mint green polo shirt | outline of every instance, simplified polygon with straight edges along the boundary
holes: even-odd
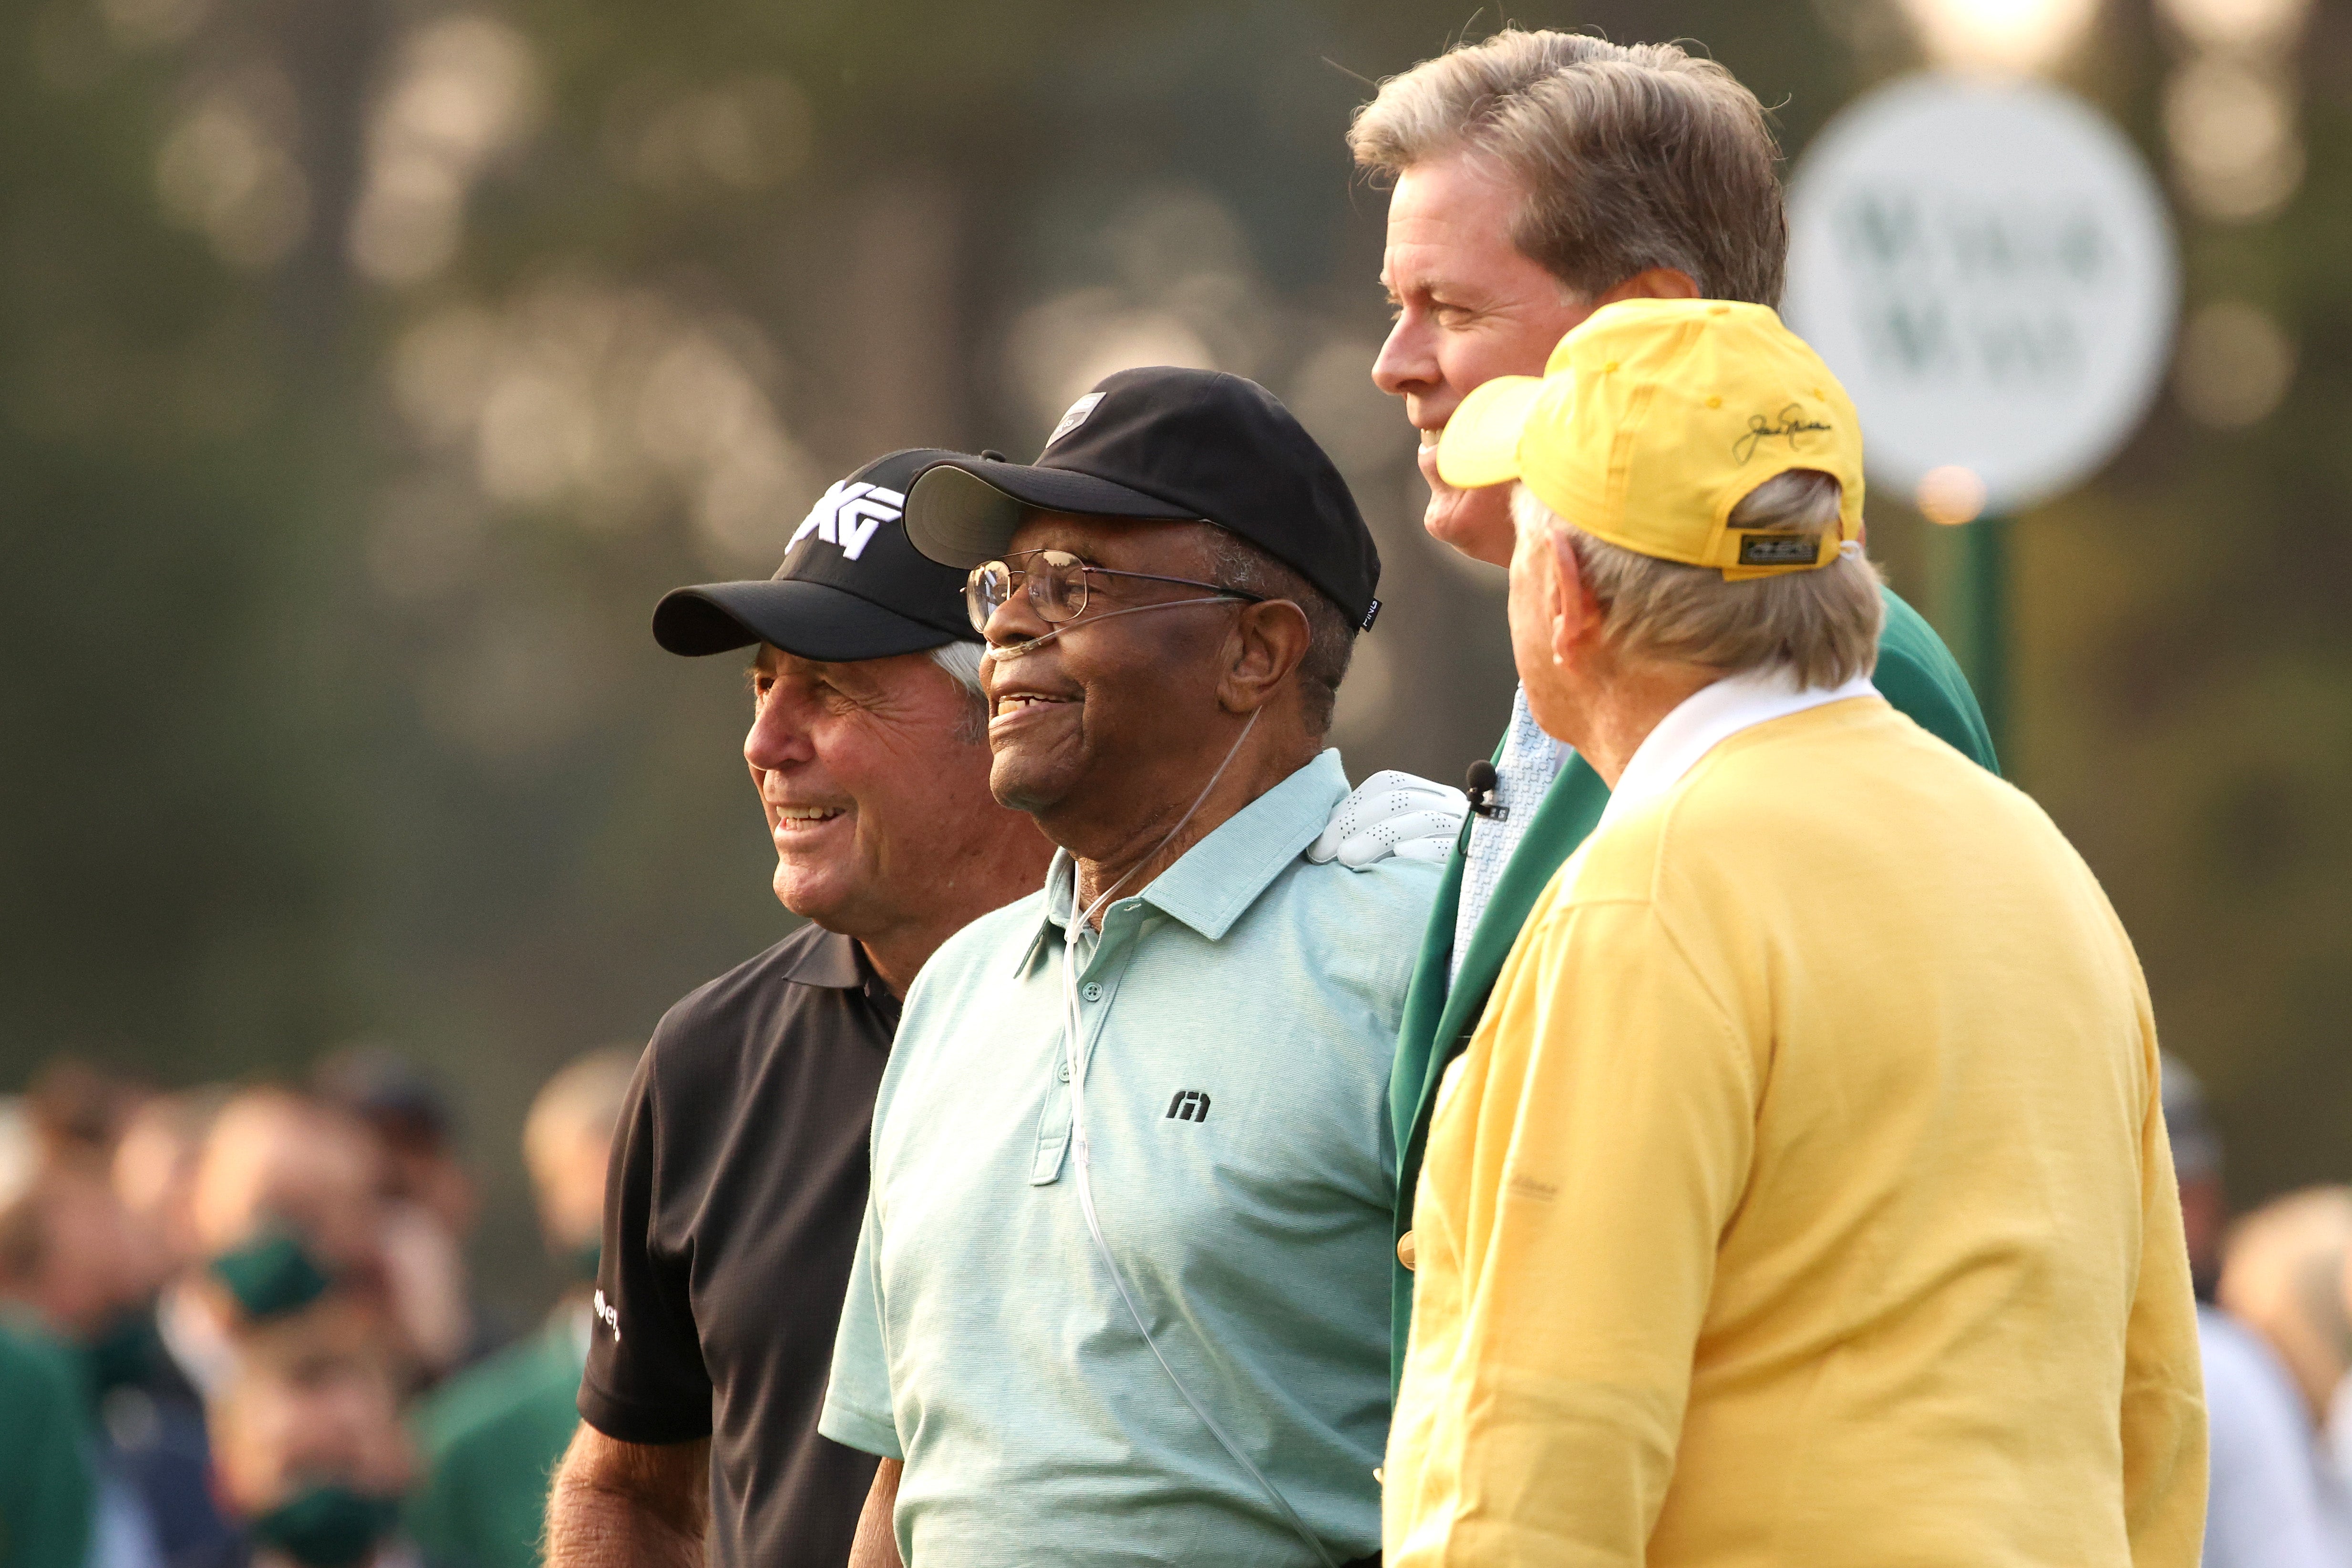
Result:
[[[1389,1421],[1387,1300],[1395,1154],[1386,1094],[1393,1042],[1438,868],[1391,858],[1359,872],[1303,858],[1349,786],[1336,751],[1326,751],[1209,834],[1149,886],[1108,908],[1078,974],[1093,1192],[1108,1244],[1170,1364],[1339,1563],[1377,1551],[1380,1464]],[[1076,1193],[1063,1059],[1063,956],[1073,864],[1057,855],[1043,892],[974,922],[939,949],[912,987],[876,1106],[871,1191],[819,1429],[835,1441],[906,1462],[895,1518],[900,1552],[913,1568],[1015,1563],[1302,1564],[1315,1560],[1248,1475],[1202,1426],[1138,1333],[1090,1239]]]

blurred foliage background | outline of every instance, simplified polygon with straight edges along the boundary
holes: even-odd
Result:
[[[654,599],[678,582],[766,573],[814,493],[878,451],[921,443],[1032,452],[1070,395],[1120,364],[1188,361],[1256,376],[1289,401],[1342,465],[1381,538],[1390,608],[1343,694],[1338,737],[1355,775],[1394,765],[1453,781],[1501,728],[1511,683],[1499,581],[1423,538],[1411,432],[1366,376],[1386,318],[1376,279],[1386,198],[1351,177],[1341,132],[1372,82],[1497,19],[1406,0],[1000,0],[993,4],[579,0],[14,0],[0,22],[0,1089],[60,1050],[132,1068],[164,1084],[297,1072],[325,1049],[365,1040],[411,1051],[452,1086],[493,1198],[477,1249],[487,1288],[520,1311],[546,1295],[514,1141],[525,1099],[549,1069],[588,1044],[641,1039],[669,1000],[786,929],[738,747],[746,709],[737,668],[663,656],[646,631]],[[2102,479],[2020,523],[2013,777],[2044,801],[2105,879],[2143,953],[2168,1042],[2205,1073],[2231,1141],[2240,1198],[2352,1172],[2352,1063],[2340,1047],[2352,975],[2352,6],[2280,0],[2041,0],[2074,31],[2054,67],[2140,141],[2176,194],[2186,263],[2184,331],[2174,382]],[[1941,47],[1928,0],[1520,6],[1512,21],[1701,42],[1772,107],[1792,155],[1843,102]],[[1873,542],[1905,593],[1940,618],[1956,542],[1891,497],[1872,497]]]

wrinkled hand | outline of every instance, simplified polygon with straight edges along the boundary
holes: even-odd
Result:
[[[1309,860],[1320,864],[1336,860],[1351,869],[1360,869],[1391,856],[1442,863],[1452,850],[1469,806],[1464,791],[1399,771],[1385,770],[1370,776],[1339,804],[1322,833],[1307,852]]]

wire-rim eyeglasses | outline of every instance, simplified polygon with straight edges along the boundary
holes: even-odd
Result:
[[[1157,574],[1113,570],[1092,565],[1064,550],[1043,549],[1010,553],[1006,558],[986,562],[969,572],[965,594],[968,614],[974,629],[984,633],[991,616],[1010,601],[1016,584],[1025,580],[1030,602],[1041,620],[1051,625],[1066,624],[1086,612],[1091,576],[1129,578],[1204,589],[1222,600],[1255,603],[1268,602],[1265,597],[1219,584]],[[1028,568],[1015,568],[1011,562],[1034,556],[1037,564]]]

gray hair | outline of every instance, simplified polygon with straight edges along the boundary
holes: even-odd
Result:
[[[1633,659],[1696,664],[1726,674],[1771,666],[1784,667],[1805,687],[1836,686],[1874,670],[1885,613],[1878,570],[1859,549],[1842,551],[1825,567],[1727,582],[1719,570],[1661,559],[1600,539],[1556,516],[1522,484],[1513,496],[1513,515],[1521,533],[1554,529],[1573,549],[1580,574],[1603,609],[1602,634],[1619,653]],[[1729,514],[1732,527],[1820,536],[1838,530],[1842,487],[1834,477],[1817,470],[1790,470],[1760,483]]]
[[[1583,35],[1507,29],[1477,44],[1463,46],[1382,82],[1375,99],[1359,110],[1348,138],[1358,164],[1391,178],[1416,163],[1465,150],[1491,156],[1513,175],[1526,194],[1511,236],[1519,251],[1589,298],[1651,267],[1674,268],[1693,277],[1704,297],[1778,306],[1783,285],[1788,231],[1777,169],[1780,154],[1759,102],[1726,68],[1672,45],[1622,46]]]
[[[929,650],[932,663],[955,682],[970,700],[953,733],[961,744],[980,744],[986,740],[988,717],[987,702],[980,676],[984,646],[980,643],[958,638]]]

